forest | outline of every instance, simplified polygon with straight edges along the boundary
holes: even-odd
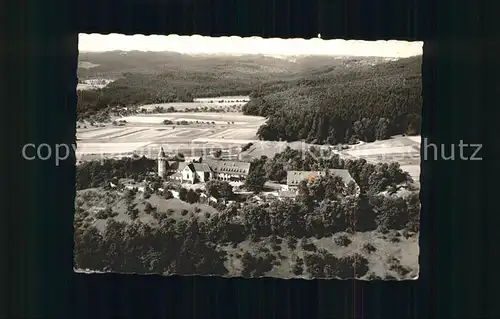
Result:
[[[308,142],[333,144],[354,142],[359,139],[367,142],[384,139],[396,134],[420,134],[421,110],[422,101],[421,94],[421,56],[377,64],[372,67],[361,67],[326,69],[322,72],[317,72],[295,81],[276,83],[261,84],[256,91],[252,92],[251,99],[243,108],[244,114],[268,117],[268,122],[259,129],[258,134],[263,140],[283,140],[287,141],[304,140]]]
[[[174,274],[227,275],[228,271],[224,263],[227,257],[224,247],[234,247],[247,240],[257,243],[264,241],[270,244],[268,248],[264,247],[258,252],[246,251],[241,254],[242,266],[241,275],[249,277],[263,276],[274,266],[282,262],[275,257],[284,246],[305,251],[303,258],[296,258],[293,267],[295,275],[311,275],[317,277],[360,277],[366,275],[368,268],[366,259],[356,254],[337,258],[326,251],[318,249],[309,238],[324,238],[340,232],[348,233],[376,230],[386,233],[401,230],[406,237],[418,231],[419,201],[417,192],[406,198],[369,195],[357,197],[345,196],[332,200],[330,196],[317,191],[317,185],[303,185],[301,196],[295,201],[282,201],[276,200],[260,204],[246,201],[229,204],[218,214],[214,214],[202,220],[194,216],[186,220],[179,220],[170,216],[169,211],[147,212],[157,220],[158,227],[138,220],[135,214],[133,222],[120,222],[109,217],[103,233],[87,222],[82,228],[83,222],[89,213],[77,208],[75,234],[75,262],[77,268],[119,272]],[[340,245],[349,245],[349,238],[341,235],[337,240]],[[374,250],[368,246],[363,249]]]
[[[171,189],[177,190],[182,201],[193,203],[200,200],[200,192],[188,191],[172,184],[162,191],[158,190],[163,184],[154,176],[149,176],[148,172],[153,168],[154,162],[145,158],[110,160],[103,165],[92,163],[77,167],[77,182],[80,188],[106,186],[106,179],[133,178],[139,181],[147,180],[151,182],[140,199],[147,208],[143,212],[152,216],[156,221],[155,225],[138,220],[137,205],[129,205],[130,223],[113,219],[115,207],[111,204],[96,218],[106,220],[106,226],[102,232],[88,219],[92,213],[80,207],[81,202],[77,201],[75,219],[75,268],[120,272],[175,274],[227,275],[229,271],[226,265],[227,251],[247,241],[254,242],[260,249],[238,253],[242,263],[241,275],[248,277],[261,277],[288,258],[279,252],[285,248],[304,252],[302,257],[293,256],[292,264],[293,274],[317,277],[362,277],[369,273],[368,260],[359,254],[337,257],[323,249],[316,247],[310,238],[325,238],[337,234],[376,231],[386,234],[396,241],[400,235],[410,237],[419,232],[419,217],[420,205],[418,192],[412,191],[405,197],[381,195],[382,191],[396,191],[399,186],[412,181],[399,167],[397,163],[372,165],[363,160],[341,160],[334,154],[317,154],[315,149],[310,150],[315,155],[303,157],[300,152],[288,148],[273,158],[260,158],[252,167],[252,174],[275,180],[283,180],[283,170],[302,167],[318,169],[337,168],[347,168],[360,187],[361,194],[355,197],[350,185],[344,186],[336,176],[327,174],[317,180],[300,183],[298,196],[295,201],[274,199],[258,202],[246,197],[236,197],[227,183],[218,181],[208,183],[206,192],[218,199],[213,205],[219,214],[206,214],[204,220],[194,216],[180,220],[173,217],[171,210],[162,211],[147,203],[152,193],[172,199]],[[403,276],[411,271],[391,259],[392,266]],[[338,245],[349,245],[350,239],[343,234],[334,238]],[[128,201],[139,196],[137,191],[127,190],[121,196]],[[374,248],[367,243],[363,248],[366,254],[374,253]]]

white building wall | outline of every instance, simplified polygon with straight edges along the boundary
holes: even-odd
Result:
[[[158,175],[163,177],[164,176],[166,175],[166,164],[167,164],[166,160],[162,159],[158,159]]]

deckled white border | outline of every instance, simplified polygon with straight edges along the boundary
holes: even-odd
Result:
[[[107,35],[99,34],[79,34],[79,52],[130,51],[134,50],[141,51],[168,51],[191,54],[262,54],[275,56],[304,55],[355,56],[363,56],[403,58],[423,54],[423,42],[396,41],[394,40],[384,41],[337,40],[323,40],[319,38],[309,39],[290,39],[251,37],[244,38],[235,36],[227,37],[212,37],[196,35],[189,36],[169,35],[151,35],[147,36],[139,34],[131,35],[115,34],[111,33]]]

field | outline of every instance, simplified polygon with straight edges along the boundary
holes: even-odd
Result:
[[[108,157],[133,154],[155,157],[162,145],[167,153],[173,154],[181,152],[188,156],[196,156],[209,153],[213,150],[220,149],[229,154],[235,154],[239,152],[239,148],[251,141],[254,145],[241,154],[241,159],[250,160],[264,155],[270,157],[284,150],[288,146],[294,149],[305,149],[310,145],[303,142],[291,142],[259,141],[256,135],[258,128],[265,122],[265,118],[256,116],[247,116],[240,113],[170,113],[137,115],[119,118],[126,121],[125,126],[116,126],[108,125],[101,127],[81,128],[77,130],[78,143],[77,158],[81,160],[92,159],[97,155],[104,154]],[[397,161],[418,183],[420,172],[420,136],[395,136],[388,140],[378,141],[370,143],[360,143],[338,153],[344,158],[363,158],[372,163]],[[186,121],[186,125],[164,125],[163,120],[169,120],[173,122]],[[313,145],[317,147],[325,147],[320,145]]]
[[[154,156],[158,153],[160,146],[164,147],[165,151],[173,153],[180,152],[196,155],[202,149],[227,149],[238,148],[247,143],[257,140],[256,133],[259,127],[265,122],[265,118],[254,116],[246,116],[239,113],[198,113],[169,113],[137,115],[125,117],[117,119],[127,121],[124,126],[105,125],[104,127],[89,127],[85,128],[81,126],[77,130],[78,145],[76,154],[82,159],[87,159],[89,155],[98,155],[103,153],[128,155],[134,153],[139,155]],[[167,125],[163,124],[164,119],[174,122],[186,121],[188,124],[179,124]]]

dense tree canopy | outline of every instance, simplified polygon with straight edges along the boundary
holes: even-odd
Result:
[[[252,95],[252,100],[243,107],[244,114],[265,116],[269,118],[268,122],[260,128],[258,134],[263,140],[285,140],[289,141],[302,140],[334,144],[359,139],[366,141],[372,141],[376,139],[384,139],[393,134],[418,134],[420,130],[421,104],[421,56],[378,64],[371,67],[364,66],[331,70],[325,69],[323,73],[317,72],[302,79],[279,84],[275,83],[264,84],[259,87],[259,92]]]
[[[76,167],[76,189],[78,190],[97,187],[109,186],[110,182],[115,181],[115,183],[122,178],[145,179],[148,175],[148,174],[156,169],[156,160],[147,158],[144,156],[137,159],[126,157],[119,159],[105,159],[101,161],[97,160],[84,162]]]

